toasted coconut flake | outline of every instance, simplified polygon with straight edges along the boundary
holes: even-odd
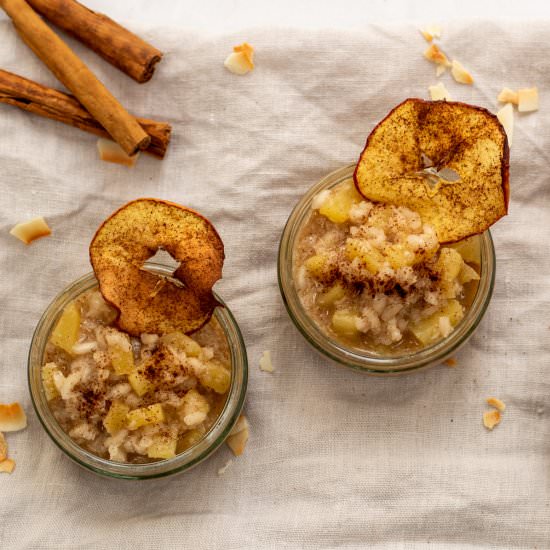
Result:
[[[441,38],[441,30],[440,26],[436,25],[429,25],[420,30],[420,32],[427,42],[431,42],[435,38]]]
[[[99,154],[101,160],[108,162],[124,165],[132,168],[135,164],[139,155],[139,152],[132,156],[127,155],[125,151],[121,148],[119,144],[108,139],[103,138],[99,138],[97,142],[97,146]]]
[[[437,45],[432,43],[424,52],[424,56],[430,61],[437,64],[442,65],[449,67],[452,65],[447,57],[440,49]]]
[[[210,319],[215,308],[219,304],[212,291],[213,285],[221,278],[224,255],[223,243],[212,224],[205,218],[193,210],[177,204],[157,199],[143,198],[128,203],[111,215],[99,228],[90,245],[90,259],[103,296],[108,303],[119,310],[118,327],[131,335],[138,336],[143,333],[157,334],[178,331],[189,333],[199,329]],[[162,278],[142,267],[144,262],[153,256],[158,249],[166,250],[179,264],[171,279]],[[125,254],[119,254],[122,246]],[[159,280],[166,281],[161,287]]]
[[[497,101],[503,103],[510,103],[518,105],[519,100],[519,96],[518,92],[516,92],[510,89],[505,87],[501,91],[497,97]]]
[[[27,420],[25,412],[19,403],[14,403],[10,404],[0,404],[0,431],[5,432],[10,432],[22,430],[27,427]]]
[[[446,72],[447,68],[445,65],[437,65],[436,70],[436,77],[439,77]]]
[[[33,241],[43,237],[49,236],[51,234],[51,230],[47,224],[43,217],[38,217],[26,222],[19,223],[10,230],[10,234],[17,238],[26,244],[31,244]]]
[[[439,82],[437,85],[429,86],[429,91],[431,100],[435,101],[440,100],[445,100],[450,101],[452,99],[448,91],[442,82]]]
[[[225,464],[225,465],[220,468],[219,468],[217,472],[218,476],[222,476],[231,465],[233,461],[230,458]]]
[[[506,406],[504,402],[499,399],[495,397],[488,397],[486,401],[488,405],[489,405],[497,409],[498,411],[503,412],[506,408]]]
[[[238,420],[226,441],[227,444],[235,456],[240,456],[244,452],[249,436],[249,426],[247,418],[243,415],[241,415]]]
[[[0,473],[6,473],[10,474],[14,471],[15,467],[16,464],[14,460],[10,459],[6,459],[2,461],[0,461]]]
[[[2,432],[0,432],[0,462],[1,462],[7,458],[7,454],[8,450],[7,443],[4,436]]]
[[[253,60],[254,54],[254,49],[251,45],[245,42],[240,45],[234,46],[232,50],[236,53],[242,52],[248,59],[251,70],[254,68],[254,64]]]
[[[231,72],[238,75],[244,75],[248,73],[253,70],[254,66],[246,52],[241,51],[232,53],[224,60],[224,66]]]
[[[526,112],[537,111],[539,107],[538,87],[534,87],[533,88],[523,89],[518,90],[518,112]]]
[[[453,59],[452,64],[451,72],[454,79],[459,83],[470,85],[473,84],[474,80],[470,73],[469,73],[459,61]]]
[[[496,115],[498,119],[504,128],[507,136],[509,147],[511,147],[513,142],[514,120],[514,115],[513,106],[511,103],[507,103],[504,107],[499,110]]]
[[[483,423],[485,427],[489,430],[493,430],[494,427],[500,423],[501,419],[501,413],[497,410],[490,411],[485,411],[483,414]]]
[[[445,365],[451,368],[453,368],[457,366],[457,360],[454,358],[449,358],[444,361],[444,363]]]
[[[264,351],[259,364],[260,370],[271,373],[275,370],[272,364],[271,357],[271,352],[266,350],[267,351]]]

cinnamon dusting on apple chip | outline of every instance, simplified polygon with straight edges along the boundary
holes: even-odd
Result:
[[[507,213],[509,197],[509,150],[505,131],[495,115],[483,108],[456,102],[437,101],[433,102],[413,98],[406,100],[391,111],[374,129],[369,136],[356,168],[354,176],[357,189],[366,198],[372,201],[405,206],[419,213],[425,223],[431,224],[435,229],[440,243],[454,242],[484,231]],[[428,189],[423,158],[429,158],[433,165],[432,170],[440,179],[437,190]],[[452,182],[447,174],[456,174],[459,179]]]
[[[213,285],[221,278],[224,255],[223,243],[211,223],[197,212],[177,204],[157,199],[143,198],[130,202],[111,215],[99,228],[90,245],[90,257],[103,297],[119,311],[118,326],[122,330],[136,336],[145,333],[162,334],[178,331],[190,333],[199,329],[209,320],[218,303],[212,292]],[[144,268],[144,263],[160,249],[165,250],[180,264],[173,274],[173,279],[162,278]]]

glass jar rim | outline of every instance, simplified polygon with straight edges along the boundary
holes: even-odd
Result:
[[[248,381],[248,362],[245,344],[238,325],[231,311],[220,297],[214,293],[216,299],[222,306],[215,309],[213,316],[219,323],[227,340],[231,358],[232,375],[230,388],[223,409],[211,428],[198,443],[172,458],[144,464],[134,464],[117,462],[102,458],[82,448],[63,430],[51,411],[47,402],[41,380],[41,372],[47,340],[64,307],[81,294],[97,286],[98,282],[93,272],[89,272],[76,280],[63,289],[46,308],[35,329],[30,346],[28,360],[28,381],[32,404],[39,419],[46,432],[52,440],[68,457],[81,466],[100,475],[120,479],[140,480],[164,477],[188,470],[212,455],[224,442],[238,419],[244,405]],[[166,276],[172,276],[173,269],[154,262],[146,262],[144,266],[156,273]]]
[[[488,306],[494,287],[496,263],[493,241],[489,230],[479,235],[481,258],[481,272],[477,290],[474,298],[464,317],[454,329],[449,336],[435,343],[401,355],[386,356],[348,347],[325,333],[309,315],[303,306],[294,285],[293,270],[293,255],[295,241],[311,209],[311,201],[321,190],[334,187],[353,176],[355,164],[350,164],[328,174],[308,190],[295,206],[287,221],[280,240],[277,266],[279,289],[288,314],[298,330],[310,344],[320,353],[343,366],[372,375],[389,376],[420,370],[440,363],[458,350],[474,332],[481,320]]]

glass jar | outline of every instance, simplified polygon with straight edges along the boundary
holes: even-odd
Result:
[[[45,349],[51,333],[64,308],[81,294],[99,285],[93,273],[89,273],[72,283],[59,294],[47,308],[36,327],[31,344],[28,361],[28,376],[30,393],[35,411],[44,428],[53,441],[67,456],[80,465],[98,474],[109,477],[137,480],[167,476],[188,470],[208,457],[221,446],[231,431],[241,412],[245,399],[248,377],[248,367],[246,349],[238,326],[231,312],[217,294],[215,298],[226,307],[216,307],[213,316],[219,323],[227,340],[231,357],[232,375],[231,384],[223,410],[207,434],[196,444],[173,458],[145,464],[133,464],[117,462],[102,458],[83,449],[61,428],[51,411],[41,382],[41,368],[44,362]],[[159,264],[146,262],[147,270],[166,276],[172,276],[173,270]]]
[[[495,277],[495,254],[492,238],[488,230],[477,237],[480,244],[480,278],[477,290],[471,304],[467,309],[463,318],[447,337],[428,346],[398,355],[385,356],[381,354],[348,347],[336,339],[326,334],[310,316],[301,303],[294,281],[294,249],[302,228],[309,218],[312,200],[320,191],[333,188],[353,176],[355,164],[340,169],[328,175],[310,189],[297,204],[289,217],[281,237],[278,259],[278,278],[280,291],[287,310],[293,322],[305,338],[315,349],[339,364],[373,375],[394,375],[414,371],[436,365],[452,355],[468,340],[480,322],[489,304],[493,289]]]

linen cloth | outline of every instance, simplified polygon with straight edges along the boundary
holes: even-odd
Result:
[[[279,237],[291,209],[307,189],[326,174],[357,159],[370,130],[395,105],[410,95],[427,98],[427,86],[436,83],[434,66],[421,57],[426,45],[415,26],[366,26],[362,32],[253,29],[230,35],[206,35],[175,28],[132,28],[167,53],[151,82],[140,86],[71,40],[76,50],[131,112],[173,123],[173,139],[164,162],[142,154],[135,169],[99,162],[93,136],[0,104],[1,193],[0,210],[0,402],[22,401],[29,415],[29,429],[7,437],[17,467],[13,476],[0,476],[0,548],[200,548],[249,549],[272,548],[550,548],[550,378],[547,355],[550,338],[548,313],[550,257],[547,252],[550,226],[549,146],[550,22],[499,23],[479,21],[444,24],[443,49],[473,72],[474,87],[459,85],[447,74],[441,78],[454,98],[495,109],[498,90],[538,85],[542,95],[540,112],[518,115],[511,157],[511,213],[492,229],[498,260],[495,293],[482,324],[457,357],[457,368],[440,367],[400,378],[372,378],[334,365],[311,349],[288,318],[277,288],[276,260]],[[99,223],[124,202],[142,196],[154,196],[191,206],[208,216],[227,246],[223,280],[215,287],[236,315],[247,345],[251,369],[246,409],[252,431],[247,450],[220,476],[216,473],[232,456],[225,447],[192,471],[176,477],[141,483],[102,479],[70,462],[50,441],[33,412],[27,388],[26,359],[32,332],[46,306],[68,283],[90,270],[87,247]],[[0,66],[53,87],[61,87],[5,22],[0,22]],[[26,247],[7,233],[16,222],[43,214],[52,227],[54,235]],[[243,78],[231,74],[221,65],[232,46],[245,40],[255,45],[257,69]],[[481,424],[485,398],[494,394],[508,404],[501,425],[489,433]],[[271,350],[276,371],[270,375],[257,369],[262,351]]]

